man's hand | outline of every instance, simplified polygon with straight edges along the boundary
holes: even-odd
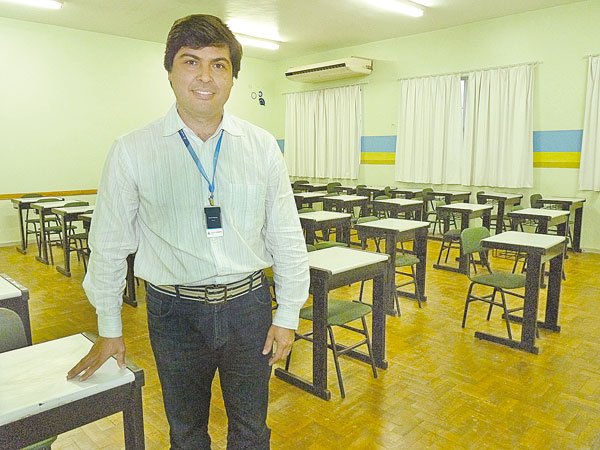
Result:
[[[269,360],[269,365],[273,365],[274,363],[287,357],[290,352],[294,342],[295,332],[294,330],[280,327],[272,325],[268,332],[263,351],[263,355],[268,354],[272,349],[275,342],[275,352]]]
[[[86,356],[79,361],[67,374],[67,379],[72,379],[84,371],[83,375],[80,377],[80,381],[84,381],[89,377],[107,361],[112,356],[116,356],[118,365],[121,369],[125,368],[125,345],[122,337],[114,338],[109,338],[99,337]]]

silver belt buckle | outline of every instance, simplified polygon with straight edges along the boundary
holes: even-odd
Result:
[[[209,285],[205,286],[204,293],[204,299],[205,303],[212,304],[218,304],[226,302],[227,298],[227,285],[218,285]],[[212,292],[216,293],[222,290],[223,294],[223,298],[216,300],[209,300],[210,291],[214,291]]]

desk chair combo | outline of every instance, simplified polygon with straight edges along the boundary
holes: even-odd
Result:
[[[6,352],[28,346],[25,330],[23,323],[19,315],[10,309],[0,308],[0,353]],[[54,436],[45,440],[29,446],[20,450],[50,450],[53,442],[58,438]]]
[[[361,346],[366,345],[374,378],[377,378],[377,371],[371,346],[371,342],[365,317],[373,310],[370,305],[354,301],[333,299],[329,298],[327,304],[327,329],[330,342],[328,346],[332,351],[341,397],[345,398],[345,391],[342,374],[339,362],[339,357],[344,354]],[[333,328],[334,326],[355,332],[363,336],[363,339],[348,346],[338,344],[335,339]],[[301,309],[300,314],[300,319],[311,321],[313,320],[313,310],[312,306],[308,306]],[[302,333],[296,332],[295,340],[305,340],[312,342],[312,332]],[[291,360],[292,353],[291,351],[286,360],[285,370],[288,372]],[[350,324],[358,320],[361,320],[362,328],[358,328]],[[307,245],[307,251],[316,251],[314,246]]]
[[[490,233],[488,229],[484,227],[474,227],[463,230],[461,235],[463,255],[468,255],[469,259],[473,258],[475,253],[479,253],[481,260],[490,273],[478,275],[471,275],[470,270],[471,263],[467,265],[467,275],[471,282],[468,291],[464,311],[462,323],[462,328],[465,328],[467,315],[469,304],[476,301],[480,301],[489,304],[487,316],[487,320],[490,320],[491,313],[494,306],[502,308],[509,339],[512,339],[512,335],[509,316],[512,312],[523,310],[523,305],[510,309],[508,308],[505,294],[507,294],[524,300],[524,295],[513,291],[516,289],[525,288],[526,278],[524,275],[500,271],[492,272],[487,256],[487,250],[482,247],[480,243],[482,239],[489,237]],[[473,290],[478,285],[487,287],[493,289],[492,293],[482,296],[473,295]],[[501,301],[496,301],[496,294],[500,294]]]

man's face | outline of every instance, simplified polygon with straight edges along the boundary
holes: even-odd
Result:
[[[197,122],[203,122],[207,120],[220,120],[224,105],[228,99],[233,84],[232,65],[228,46],[220,47],[211,46],[197,49],[183,47],[177,52],[173,60],[173,65],[168,77],[177,100],[178,110],[183,120],[191,120]]]

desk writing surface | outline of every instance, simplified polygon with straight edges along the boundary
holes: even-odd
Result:
[[[390,204],[394,204],[402,206],[423,205],[423,201],[421,200],[417,200],[398,198],[391,198],[393,199],[389,199],[375,200],[376,203]]]
[[[566,238],[562,236],[557,236],[545,234],[530,233],[514,231],[507,231],[481,240],[482,244],[490,243],[491,244],[506,244],[530,248],[543,249],[548,249],[553,247],[560,243],[565,242]]]
[[[53,197],[26,197],[24,198],[17,198],[11,199],[12,203],[17,204],[24,203],[22,204],[29,203],[35,203],[42,199],[47,198],[55,198]],[[60,197],[55,199],[60,200]]]
[[[369,198],[365,196],[351,195],[338,195],[340,196],[336,196],[326,197],[330,200],[342,201],[363,200],[368,200]]]
[[[28,416],[36,414],[134,381],[134,374],[128,369],[119,369],[115,359],[111,358],[89,378],[82,382],[75,379],[67,381],[66,374],[91,348],[92,342],[81,334],[71,336],[26,347],[0,354],[0,425],[4,425]]]
[[[53,208],[52,211],[53,212],[60,215],[73,214],[83,213],[87,213],[94,210],[94,206],[92,205],[86,205],[88,206],[65,207]]]
[[[459,210],[474,212],[486,210],[489,210],[493,208],[491,205],[486,205],[466,203],[454,203],[447,205],[439,205],[436,209]]]
[[[68,203],[77,201],[78,200],[73,200],[69,201],[61,200],[63,201],[58,201],[37,203],[33,203],[32,206],[35,207],[42,207],[45,209],[49,209],[63,207],[64,205]]]
[[[301,213],[297,215],[302,219],[306,219],[316,221],[322,221],[336,219],[350,218],[352,216],[347,213],[343,213],[328,211],[315,211],[313,212]]]
[[[327,192],[304,192],[302,193],[295,193],[294,196],[300,198],[307,198],[322,197],[327,194],[325,193]]]
[[[524,194],[513,194],[509,193],[493,192],[486,192],[482,194],[484,196],[495,197],[507,199],[518,198],[522,198]]]
[[[310,268],[327,271],[333,274],[341,273],[372,264],[380,262],[384,262],[388,261],[389,255],[353,249],[338,247],[332,247],[325,249],[309,252],[308,257]]]
[[[472,192],[468,191],[449,191],[437,190],[433,189],[435,190],[431,193],[434,195],[462,195],[469,194]]]
[[[419,229],[422,228],[429,227],[429,222],[411,220],[401,219],[387,218],[380,220],[362,223],[356,225],[357,227],[374,228],[378,228],[390,230],[395,230],[400,232]]]
[[[569,213],[568,211],[548,209],[536,208],[526,208],[520,210],[509,212],[509,215],[522,215],[537,216],[554,218],[568,215]]]
[[[19,289],[7,280],[0,276],[0,300],[12,298],[21,297],[23,292]]]

